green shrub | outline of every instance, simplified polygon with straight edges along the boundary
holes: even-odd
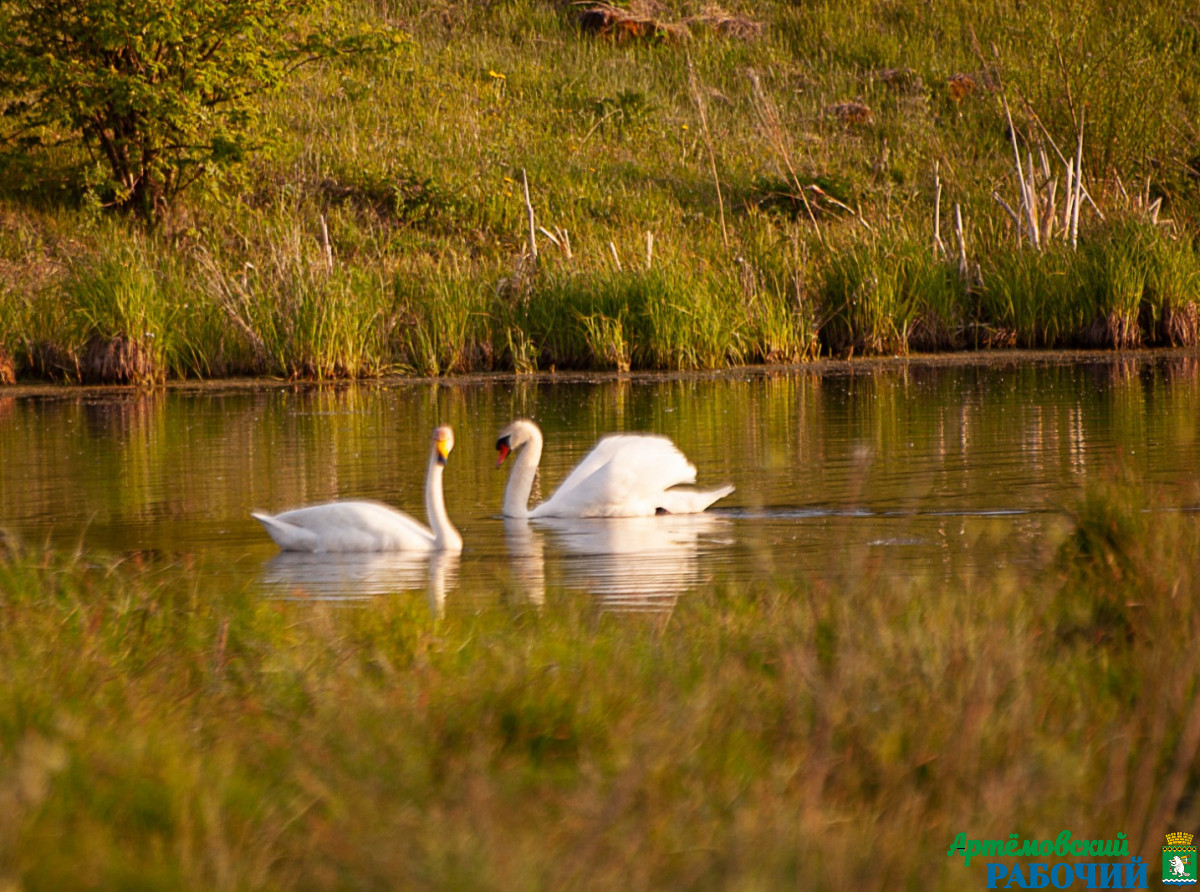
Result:
[[[79,135],[96,165],[105,170],[103,201],[136,209],[143,217],[153,220],[178,193],[208,173],[239,162],[263,144],[254,95],[278,87],[295,68],[337,52],[394,45],[396,35],[381,28],[349,34],[339,22],[309,19],[319,4],[310,0],[294,4],[277,0],[144,0],[104,0],[83,4],[64,4],[50,0],[0,1],[0,31],[9,37],[0,44],[0,93],[13,97],[5,110],[19,144],[26,147],[69,134]]]

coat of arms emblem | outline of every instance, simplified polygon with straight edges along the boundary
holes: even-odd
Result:
[[[1193,834],[1176,832],[1166,834],[1167,845],[1162,848],[1163,856],[1163,883],[1170,885],[1197,884],[1197,849],[1192,844]]]

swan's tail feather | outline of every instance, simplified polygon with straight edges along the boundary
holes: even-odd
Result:
[[[251,516],[258,520],[263,525],[270,536],[282,550],[315,552],[319,544],[319,538],[313,532],[261,512],[251,512]]]
[[[733,492],[735,488],[732,484],[717,489],[705,491],[687,490],[669,490],[664,493],[657,513],[678,514],[689,514],[702,512],[715,502]]]

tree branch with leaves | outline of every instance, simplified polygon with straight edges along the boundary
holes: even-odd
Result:
[[[265,139],[255,127],[258,115],[256,96],[278,88],[299,67],[339,55],[394,52],[407,42],[404,34],[384,25],[352,25],[313,0],[0,0],[0,131],[0,144],[9,151],[56,145],[68,139],[81,141],[92,160],[106,171],[109,204],[134,211],[152,223],[179,193],[205,174],[234,165],[262,146]]]

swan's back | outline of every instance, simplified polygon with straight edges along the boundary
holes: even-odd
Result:
[[[604,437],[568,476],[551,498],[531,511],[533,517],[573,516],[577,517],[646,516],[670,509],[663,503],[671,500],[665,492],[669,487],[695,482],[697,470],[668,438],[654,435],[623,434]]]
[[[256,512],[252,515],[262,523],[271,537],[283,550],[317,552],[428,551],[434,548],[434,536],[430,530],[406,514],[379,503],[367,501],[340,501],[293,509],[274,516]]]

